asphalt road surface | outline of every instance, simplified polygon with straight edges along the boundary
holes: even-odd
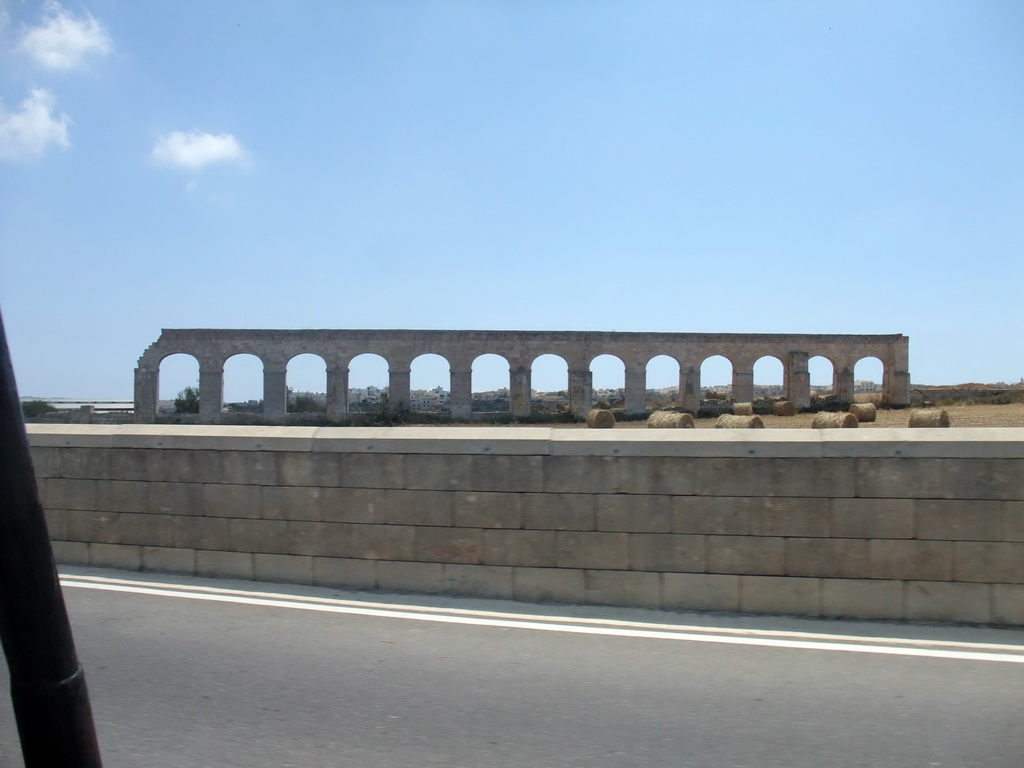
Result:
[[[70,569],[63,572],[64,590],[91,693],[106,768],[149,766],[348,766],[360,768],[622,766],[842,768],[1020,767],[1024,759],[1024,632],[975,628],[732,617],[341,592],[298,587]],[[21,765],[10,703],[0,704],[0,765]]]

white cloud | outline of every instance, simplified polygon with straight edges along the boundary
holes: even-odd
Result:
[[[58,117],[54,115],[55,96],[45,89],[33,89],[16,112],[8,112],[0,100],[0,159],[13,160],[24,160],[41,156],[51,144],[66,150],[69,146],[68,127],[71,121],[65,113]]]
[[[56,0],[48,0],[44,6],[44,17],[40,25],[28,28],[22,38],[19,48],[47,68],[65,70],[75,68],[89,55],[105,55],[113,51],[113,44],[105,28],[88,12],[82,17],[75,17]]]
[[[209,164],[219,162],[244,162],[247,152],[232,134],[215,135],[196,131],[186,132],[177,131],[160,137],[152,151],[152,159],[161,164],[181,167],[196,171]]]

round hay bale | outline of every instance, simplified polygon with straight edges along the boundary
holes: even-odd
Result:
[[[791,417],[796,415],[797,409],[795,403],[788,401],[777,401],[773,403],[772,410],[774,416]]]
[[[615,418],[611,411],[606,409],[593,409],[587,413],[586,422],[588,427],[598,429],[612,429],[615,425]]]
[[[817,429],[842,428],[858,428],[858,422],[857,418],[853,413],[831,412],[818,412],[814,417],[810,428]]]
[[[916,409],[911,411],[908,424],[908,427],[915,428],[946,428],[950,427],[950,420],[946,409]]]
[[[854,402],[849,408],[849,412],[855,416],[860,423],[872,422],[876,421],[877,411],[875,404],[871,403],[858,403]]]
[[[695,426],[693,416],[688,413],[680,413],[668,411],[655,411],[649,417],[647,421],[647,428],[668,429],[684,428],[692,430]]]
[[[715,429],[763,429],[764,425],[762,420],[759,416],[749,415],[721,414],[715,424]]]
[[[607,401],[601,400],[594,405],[594,409],[603,410],[608,410],[611,408],[611,404]]]
[[[748,402],[749,403],[733,403],[733,415],[749,416],[753,415],[753,404]]]

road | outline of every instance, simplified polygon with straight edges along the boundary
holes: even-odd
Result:
[[[61,573],[80,655],[86,669],[106,768],[145,766],[336,766],[374,768],[549,766],[649,766],[830,768],[1020,766],[1024,747],[1024,631],[699,615],[342,592],[301,587],[167,577],[71,568]],[[21,764],[9,704],[0,707],[0,765]]]

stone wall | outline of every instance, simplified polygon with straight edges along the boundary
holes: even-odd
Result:
[[[29,436],[56,554],[63,563],[376,589],[447,593],[525,600],[841,617],[956,621],[1024,625],[1024,429],[696,431],[594,431],[536,428],[319,428],[29,425]]]

